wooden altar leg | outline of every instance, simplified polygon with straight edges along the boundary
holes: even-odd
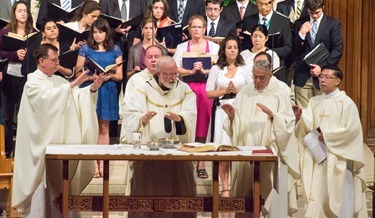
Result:
[[[212,217],[214,218],[218,218],[219,210],[219,185],[218,174],[219,162],[217,161],[213,161],[212,170],[212,194]]]
[[[253,208],[254,216],[255,218],[259,218],[260,214],[260,162],[254,162],[254,174],[253,193]]]
[[[109,216],[109,160],[104,160],[103,163],[104,164],[103,169],[104,173],[103,178],[103,218],[108,218]]]
[[[69,182],[68,178],[69,172],[69,161],[67,160],[63,160],[63,174],[62,191],[62,217],[64,218],[68,217],[68,206],[69,188]]]

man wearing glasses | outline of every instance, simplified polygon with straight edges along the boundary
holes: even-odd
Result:
[[[336,67],[330,67],[322,70],[322,73],[318,76],[320,84],[320,88],[323,94],[311,98],[306,108],[302,110],[294,106],[297,122],[295,133],[299,143],[299,147],[301,172],[301,180],[303,191],[304,202],[306,203],[306,211],[304,217],[368,217],[367,212],[365,193],[366,185],[364,166],[364,149],[361,123],[358,110],[355,104],[351,98],[347,96],[345,92],[338,89],[339,84],[342,82],[343,76],[342,72]],[[315,159],[304,141],[305,136],[315,132],[315,137],[314,141],[318,142],[324,153],[323,159]]]
[[[290,22],[288,18],[281,14],[273,10],[273,4],[274,0],[256,0],[257,7],[260,13],[254,14],[244,18],[243,29],[249,32],[253,31],[252,30],[253,26],[261,24],[267,27],[269,39],[266,44],[266,47],[276,52],[280,59],[280,65],[282,68],[277,72],[276,77],[287,84],[284,58],[292,51],[292,33],[290,27]],[[242,48],[248,49],[252,47],[252,43],[249,37],[245,37],[242,43]],[[277,34],[271,39],[270,35]]]
[[[177,66],[172,57],[168,56],[164,56],[159,59],[156,69],[156,73],[153,79],[146,82],[142,87],[138,87],[128,105],[125,109],[124,120],[128,132],[138,131],[142,132],[141,145],[150,142],[157,142],[161,138],[175,138],[179,139],[181,143],[194,142],[195,138],[196,116],[196,100],[195,95],[187,84],[177,79],[178,75]],[[133,163],[133,172],[131,180],[131,196],[186,196],[191,197],[196,195],[196,187],[193,162],[189,161],[137,161]],[[131,212],[128,217],[196,217],[196,213],[169,214],[161,213],[145,213]]]
[[[341,25],[339,21],[328,16],[323,13],[324,5],[324,0],[307,0],[306,5],[309,16],[306,16],[297,20],[295,24],[294,41],[294,52],[297,57],[297,60],[295,68],[294,80],[296,97],[296,102],[299,107],[306,108],[311,97],[321,94],[319,87],[319,81],[317,77],[321,72],[321,69],[327,66],[337,66],[342,56],[343,51],[343,47]],[[309,66],[303,61],[304,57],[322,42],[329,52],[328,58],[322,63],[312,64]]]
[[[275,169],[274,164],[266,163],[261,163],[260,167],[262,172],[260,176],[261,190],[261,196],[265,200],[265,204],[262,210],[263,215],[268,215],[268,217],[288,217],[288,192],[292,188],[288,186],[288,172],[298,175],[298,161],[296,166],[287,164],[287,160],[298,160],[296,143],[289,143],[294,127],[295,118],[289,98],[289,94],[283,87],[279,85],[277,78],[272,76],[271,65],[267,60],[259,60],[254,63],[252,74],[253,78],[253,83],[243,87],[236,97],[233,106],[228,104],[222,105],[222,109],[227,113],[228,117],[224,122],[224,128],[231,140],[233,145],[238,146],[250,145],[255,146],[264,146],[275,151],[279,156],[279,167]],[[232,162],[232,196],[249,197],[252,189],[251,180],[253,165],[248,162]],[[276,181],[274,181],[273,172],[277,170],[278,176]],[[249,214],[235,214],[239,217],[249,217]],[[278,183],[278,191],[272,184]],[[294,194],[289,196],[295,200],[295,191]]]
[[[235,36],[235,31],[234,24],[231,22],[225,19],[221,14],[223,10],[223,6],[224,4],[223,0],[206,0],[206,4],[205,2],[206,7],[207,25],[208,27],[206,31],[206,35],[212,37],[226,37],[232,30],[231,34]]]

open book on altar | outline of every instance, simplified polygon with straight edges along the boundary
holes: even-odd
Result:
[[[226,151],[240,151],[240,150],[237,146],[225,145],[216,145],[212,143],[208,143],[204,144],[205,143],[194,142],[196,143],[185,143],[180,147],[177,149],[179,150],[187,152],[207,152]]]

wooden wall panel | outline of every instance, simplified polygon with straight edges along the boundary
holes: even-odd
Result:
[[[325,0],[325,7],[324,12],[328,15],[340,20],[342,29],[344,52],[339,65],[343,72],[344,76],[344,80],[340,87],[341,90],[345,90],[357,105],[360,113],[365,140],[369,145],[375,147],[375,77],[373,73],[375,69],[375,11],[375,0]]]

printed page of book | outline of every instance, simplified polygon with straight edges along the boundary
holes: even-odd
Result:
[[[304,137],[304,141],[307,147],[315,161],[319,164],[323,162],[327,157],[326,150],[326,145],[322,142],[319,139],[319,134],[318,130],[313,130]]]

